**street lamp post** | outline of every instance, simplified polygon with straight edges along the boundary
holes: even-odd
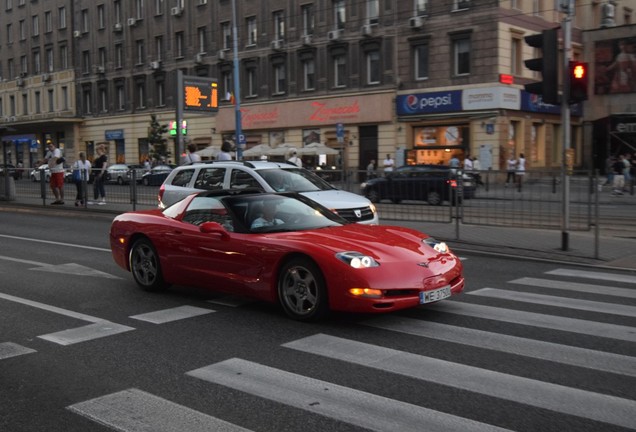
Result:
[[[234,88],[235,110],[235,131],[236,153],[237,160],[242,160],[242,156],[244,143],[242,138],[243,134],[242,129],[242,117],[240,107],[240,83],[238,49],[238,44],[236,10],[236,0],[232,0],[233,40],[233,74]]]

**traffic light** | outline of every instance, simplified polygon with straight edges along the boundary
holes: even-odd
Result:
[[[569,103],[572,104],[580,102],[588,99],[587,95],[588,77],[588,64],[583,62],[573,61],[569,61]]]
[[[559,81],[558,76],[558,39],[557,28],[551,29],[543,30],[541,34],[526,36],[524,39],[527,44],[531,46],[542,50],[543,57],[531,59],[524,62],[527,68],[534,71],[541,72],[543,81],[527,84],[525,86],[525,90],[530,93],[541,95],[543,102],[555,105],[559,103],[558,86]]]

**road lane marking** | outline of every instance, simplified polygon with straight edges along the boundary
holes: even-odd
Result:
[[[0,343],[0,360],[4,359],[37,352],[36,350],[22,346],[18,344],[10,342]]]
[[[636,276],[616,274],[611,273],[587,271],[580,270],[564,269],[557,269],[555,270],[546,272],[546,274],[562,276],[568,276],[572,277],[593,279],[598,280],[602,280],[627,283],[636,284]]]
[[[505,429],[406,403],[354,389],[273,368],[237,358],[233,358],[188,372],[187,375],[264,398],[370,430],[379,431],[421,432],[425,428],[427,432],[456,432],[505,431]]]
[[[185,305],[179,307],[130,316],[131,318],[156,324],[161,324],[178,320],[190,318],[215,312],[214,310]]]
[[[468,292],[465,294],[499,299],[510,300],[520,302],[544,305],[593,312],[630,317],[636,317],[636,307],[632,306],[619,304],[568,298],[551,295],[547,295],[524,292],[520,292],[486,287],[481,289]]]
[[[38,336],[39,338],[63,345],[67,345],[112,335],[132,330],[135,328],[115,323],[99,318],[46,304],[9,295],[9,294],[0,293],[0,299],[18,303],[79,320],[91,322],[92,324],[62,331]]]
[[[149,431],[158,432],[251,432],[249,430],[145,392],[138,389],[133,388],[68,406],[67,409],[90,420],[121,432],[145,432]]]
[[[596,322],[584,320],[516,310],[473,304],[457,301],[444,301],[425,307],[438,312],[469,316],[491,320],[531,326],[606,338],[636,342],[636,332],[633,327]]]
[[[28,241],[47,244],[51,244],[57,246],[65,246],[85,249],[98,251],[111,253],[110,249],[94,247],[83,245],[67,243],[56,241],[51,241],[39,239],[23,237],[14,236],[10,235],[0,234],[0,237],[13,239],[17,240]]]
[[[620,288],[572,282],[559,281],[547,279],[524,277],[508,282],[511,283],[544,288],[550,288],[595,294],[596,295],[613,296],[631,298],[636,298],[636,291],[628,288]]]
[[[636,401],[621,398],[530,379],[414,354],[323,334],[318,334],[281,345],[287,348],[322,356],[408,377],[461,389],[553,411],[585,418],[629,428],[636,428]]]
[[[487,349],[575,366],[624,375],[636,377],[636,358],[628,356],[559,344],[480,330],[395,316],[387,315],[360,322],[364,325],[407,334]]]
[[[75,263],[59,264],[50,264],[36,261],[26,260],[5,256],[0,256],[0,260],[22,263],[36,266],[35,268],[31,268],[30,270],[37,271],[45,271],[55,273],[62,273],[66,275],[102,277],[112,279],[121,279],[120,277]]]

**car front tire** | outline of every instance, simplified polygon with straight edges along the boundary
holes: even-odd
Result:
[[[124,183],[124,181],[122,177],[118,177],[117,180],[117,184],[119,185],[123,185]]]
[[[278,294],[281,305],[288,316],[299,321],[315,321],[327,315],[328,311],[328,302],[326,286],[322,273],[316,264],[308,258],[294,258],[285,263],[280,270],[278,281]]]
[[[152,243],[147,238],[142,238],[135,241],[130,250],[129,257],[129,263],[131,272],[135,281],[143,290],[154,292],[159,291],[167,287],[162,274],[159,257]]]
[[[149,178],[144,178],[142,181],[143,185],[145,186],[149,186],[149,182],[150,183],[148,179]]]
[[[442,203],[442,198],[440,193],[436,191],[430,191],[427,196],[427,201],[429,205],[441,205]]]
[[[370,189],[366,194],[366,198],[373,203],[378,203],[380,200],[380,196],[377,190],[375,189]]]

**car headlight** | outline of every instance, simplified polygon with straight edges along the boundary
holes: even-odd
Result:
[[[360,185],[361,190],[362,189],[365,189],[367,187],[367,183],[366,182],[362,182]]]
[[[432,248],[439,253],[449,253],[449,249],[446,243],[445,242],[441,242],[433,238],[429,237],[430,238],[423,239],[423,242]]]
[[[355,251],[348,251],[346,252],[341,252],[336,254],[337,258],[342,261],[354,268],[363,268],[376,267],[380,265],[374,258]]]

